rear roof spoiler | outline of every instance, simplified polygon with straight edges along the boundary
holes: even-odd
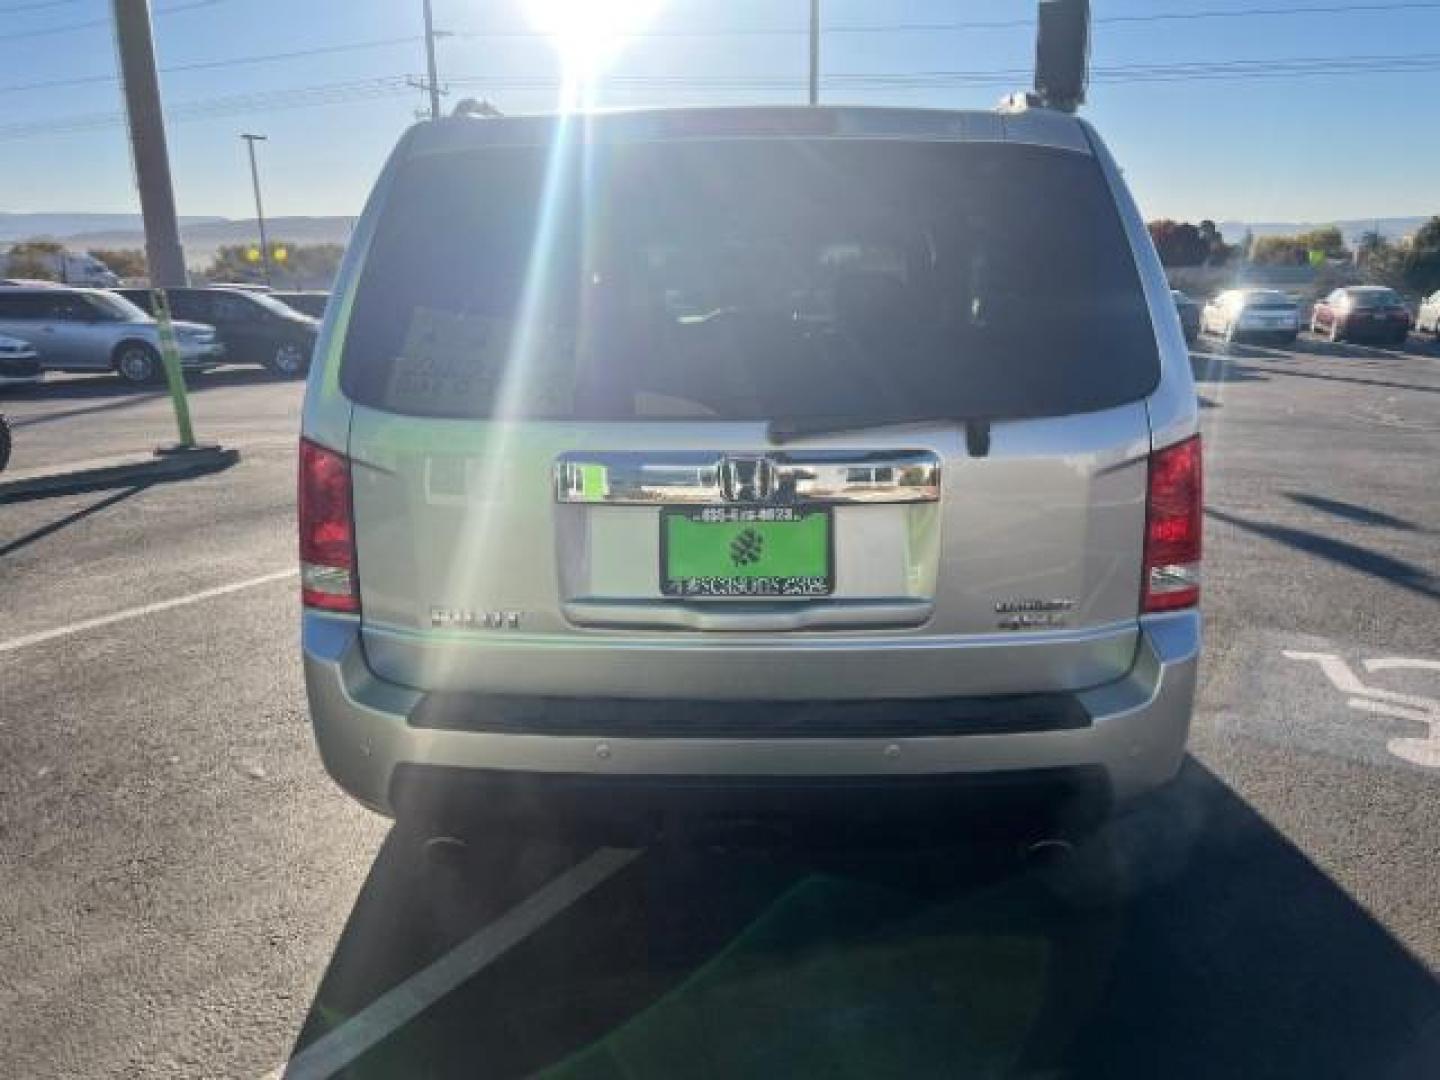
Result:
[[[580,129],[588,141],[641,141],[816,138],[1018,143],[1091,154],[1091,146],[1078,119],[1047,107],[993,110],[946,110],[865,106],[801,106],[650,108],[592,112],[562,117],[553,114],[475,118],[463,116],[419,123],[410,130],[409,154],[418,155],[486,146],[549,145],[563,123]]]

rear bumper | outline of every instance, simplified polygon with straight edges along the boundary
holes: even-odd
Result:
[[[37,382],[43,379],[43,368],[38,356],[33,355],[28,357],[0,357],[0,383],[28,383]]]
[[[624,725],[587,727],[581,733],[545,734],[486,726],[434,725],[427,694],[376,678],[366,665],[357,619],[307,610],[302,629],[304,669],[315,737],[327,770],[348,793],[378,812],[395,814],[399,793],[425,775],[445,784],[457,778],[583,780],[586,787],[624,788],[646,780],[664,786],[732,786],[738,781],[779,789],[840,783],[913,787],[917,781],[1040,773],[1097,775],[1114,799],[1125,800],[1162,784],[1175,775],[1183,755],[1192,710],[1201,637],[1200,615],[1191,611],[1144,618],[1133,668],[1122,679],[1073,695],[1084,720],[1003,727],[979,717],[967,732],[962,718],[944,734],[935,734],[935,723],[907,725],[906,709],[934,708],[934,702],[887,702],[897,713],[881,733],[808,735],[792,726],[782,734],[758,735],[753,724],[741,735],[708,730],[703,735],[637,734]],[[764,709],[763,703],[731,702],[733,710]]]
[[[1365,320],[1357,321],[1352,319],[1341,322],[1341,332],[1344,336],[1353,340],[1385,340],[1399,336],[1402,332],[1408,336],[1411,328],[1410,323],[1397,320]]]
[[[1298,335],[1300,328],[1298,322],[1282,325],[1263,325],[1249,324],[1243,322],[1235,327],[1234,333],[1235,337],[1263,339],[1270,338],[1290,338]]]
[[[219,365],[225,361],[225,348],[223,343],[217,342],[209,344],[189,344],[178,341],[177,349],[182,367],[189,369],[202,369]]]

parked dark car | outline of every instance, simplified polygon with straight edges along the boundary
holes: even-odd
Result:
[[[1324,299],[1315,304],[1311,319],[1311,333],[1327,336],[1331,342],[1369,340],[1400,345],[1407,339],[1412,323],[1411,315],[1399,294],[1390,288],[1378,286],[1354,286],[1336,289]]]
[[[1201,310],[1199,304],[1182,291],[1172,288],[1171,293],[1179,315],[1186,342],[1192,344],[1197,340],[1200,332],[1200,320]]]
[[[330,293],[322,291],[282,291],[269,294],[293,309],[317,319],[323,318],[326,305]]]
[[[287,306],[267,294],[233,288],[181,288],[167,290],[174,318],[201,322],[214,326],[220,340],[225,345],[226,362],[264,365],[277,375],[294,379],[307,373],[317,334],[318,321]],[[148,311],[152,311],[150,290],[146,289],[114,290]]]

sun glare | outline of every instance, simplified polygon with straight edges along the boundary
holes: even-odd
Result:
[[[563,66],[561,108],[570,109],[588,103],[593,96],[594,82],[605,66],[622,47],[626,38],[642,28],[662,5],[663,0],[527,0],[528,15],[535,28],[549,37],[560,55]]]

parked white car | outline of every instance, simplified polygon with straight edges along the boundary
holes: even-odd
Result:
[[[39,353],[28,341],[0,334],[0,389],[16,386],[32,385],[40,382],[44,378]]]
[[[1201,313],[1201,331],[1232,341],[1245,337],[1272,340],[1285,344],[1292,343],[1297,337],[1300,327],[1298,306],[1292,298],[1280,291],[1267,289],[1234,289],[1220,293],[1207,304]]]
[[[1440,290],[1438,290],[1423,300],[1418,310],[1414,328],[1417,333],[1428,332],[1440,339]]]

